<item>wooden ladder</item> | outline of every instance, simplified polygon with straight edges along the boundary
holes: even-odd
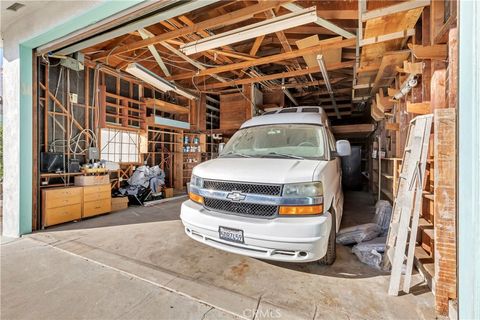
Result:
[[[386,253],[384,257],[384,268],[391,267],[391,275],[388,293],[390,295],[398,295],[401,279],[403,265],[406,263],[405,274],[403,284],[403,292],[408,293],[410,289],[412,271],[422,196],[428,149],[433,115],[429,114],[415,117],[410,123],[407,138],[406,146],[404,151],[401,172],[399,176],[398,185],[392,211],[392,215],[386,245]]]

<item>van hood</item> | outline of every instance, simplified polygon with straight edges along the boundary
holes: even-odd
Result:
[[[217,158],[197,165],[193,170],[193,174],[202,178],[207,179],[245,182],[274,183],[282,184],[287,183],[308,182],[313,181],[315,172],[320,172],[328,161],[291,159],[253,158]]]

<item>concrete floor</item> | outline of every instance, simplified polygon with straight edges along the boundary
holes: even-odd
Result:
[[[124,211],[48,229],[2,245],[2,318],[9,319],[41,318],[58,319],[88,318],[93,319],[133,318],[138,319],[225,319],[239,317],[249,319],[336,319],[340,318],[355,319],[434,319],[434,297],[417,273],[414,277],[412,293],[396,297],[386,295],[389,275],[359,263],[349,247],[337,246],[337,261],[330,267],[313,264],[289,264],[268,262],[232,254],[208,247],[189,239],[184,233],[179,217],[181,199],[150,207],[132,207]],[[346,195],[345,212],[342,227],[371,221],[373,214],[373,200],[367,193],[351,192]]]

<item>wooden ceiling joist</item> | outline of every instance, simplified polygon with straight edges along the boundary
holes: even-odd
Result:
[[[325,44],[322,44],[298,50],[260,58],[254,61],[247,61],[208,69],[197,72],[189,72],[172,76],[167,78],[169,80],[176,80],[192,78],[194,76],[201,76],[215,74],[261,65],[290,59],[331,49],[337,48],[341,48],[355,45],[355,39],[347,39]]]
[[[155,36],[155,37],[143,40],[116,48],[107,52],[97,54],[92,56],[92,60],[97,61],[105,58],[110,55],[117,55],[125,53],[167,40],[198,32],[199,30],[203,30],[221,26],[228,25],[247,20],[251,18],[256,14],[278,7],[280,5],[285,3],[285,1],[263,1],[263,2],[243,8],[239,10],[221,15],[217,17],[200,22],[197,22],[193,25],[182,28]]]
[[[320,72],[320,67],[316,67],[314,68],[310,68],[279,73],[259,77],[242,79],[236,80],[228,81],[224,83],[218,83],[208,84],[202,87],[207,90],[223,88],[232,86],[233,87],[239,86],[245,84],[254,83],[271,80],[293,77],[301,75],[311,74]],[[354,61],[347,61],[335,65],[331,65],[326,68],[330,71],[331,70],[346,68],[350,68],[353,67]]]

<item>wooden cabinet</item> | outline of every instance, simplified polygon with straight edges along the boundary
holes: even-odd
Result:
[[[89,217],[109,212],[111,211],[111,188],[110,184],[103,184],[105,185],[83,186],[83,210],[82,217]]]
[[[42,190],[42,207],[43,227],[80,219],[82,215],[83,189],[82,187],[71,187],[67,188],[54,188]]]

